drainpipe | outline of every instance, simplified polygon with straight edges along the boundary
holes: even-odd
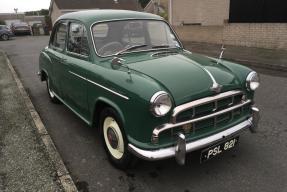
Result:
[[[172,18],[172,2],[174,1],[170,0],[169,1],[169,22],[172,26],[173,25]]]

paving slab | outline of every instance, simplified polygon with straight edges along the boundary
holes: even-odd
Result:
[[[26,93],[18,78],[14,78],[16,74],[9,62],[9,61],[4,53],[0,51],[0,192],[17,191],[49,191],[54,192],[63,191],[67,191],[61,179],[57,173],[58,169],[53,162],[39,132],[37,128],[37,122],[34,121],[35,117],[32,117],[32,114],[37,112],[33,110],[33,105],[28,108],[27,104],[28,96],[24,97],[23,93]],[[44,136],[47,137],[47,133],[43,132]]]

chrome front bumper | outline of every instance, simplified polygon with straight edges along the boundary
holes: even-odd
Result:
[[[228,129],[210,136],[194,141],[187,143],[185,142],[185,138],[183,134],[179,134],[178,141],[176,145],[171,147],[155,150],[145,150],[138,148],[131,144],[128,144],[129,151],[138,157],[147,160],[152,161],[164,159],[172,157],[176,157],[177,162],[180,164],[185,164],[185,154],[208,146],[213,144],[225,138],[230,136],[235,135],[248,128],[249,128],[252,133],[256,132],[256,128],[259,120],[259,111],[257,107],[252,107],[252,113],[253,111],[252,117]]]

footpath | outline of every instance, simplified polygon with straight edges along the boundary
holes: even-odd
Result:
[[[18,85],[22,85],[17,77],[15,77],[16,73],[11,67],[9,61],[4,53],[0,51],[0,192],[19,192],[35,192],[33,191],[41,192],[76,191],[74,185],[69,176],[66,175],[60,172],[66,170],[61,161],[53,157],[51,153],[55,153],[54,157],[58,157],[53,143],[48,135],[41,135],[37,127],[37,123],[32,115],[38,115],[31,103],[33,109],[27,107],[27,100],[30,101],[28,95],[27,97],[23,96],[24,88]],[[64,179],[68,180],[68,182],[63,182],[60,174],[65,175]],[[59,167],[64,168],[61,171]],[[58,163],[62,164],[57,167]]]
[[[244,47],[238,46],[226,45],[225,48],[226,48],[223,55],[223,59],[236,62],[241,64],[250,66],[269,70],[282,71],[287,72],[287,50],[266,49],[262,48]],[[190,42],[183,42],[185,49],[193,52],[202,54],[217,58],[219,57],[221,50],[222,45],[206,43]]]

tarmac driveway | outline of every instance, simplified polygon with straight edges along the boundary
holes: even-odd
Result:
[[[79,189],[83,191],[178,191],[186,192],[197,191],[271,191],[287,191],[287,117],[287,85],[287,78],[267,75],[261,75],[262,86],[257,93],[256,101],[261,111],[262,119],[259,126],[259,133],[255,134],[245,133],[240,137],[239,145],[235,150],[229,151],[221,156],[203,164],[199,164],[199,153],[192,153],[187,159],[187,165],[183,166],[177,165],[174,159],[155,162],[147,162],[141,161],[135,169],[124,172],[117,170],[109,164],[96,132],[89,127],[63,105],[52,104],[48,99],[45,83],[40,82],[37,76],[39,51],[48,44],[48,37],[18,37],[12,41],[0,42],[0,48],[7,52],[12,64],[16,69],[35,106],[72,176]]]

